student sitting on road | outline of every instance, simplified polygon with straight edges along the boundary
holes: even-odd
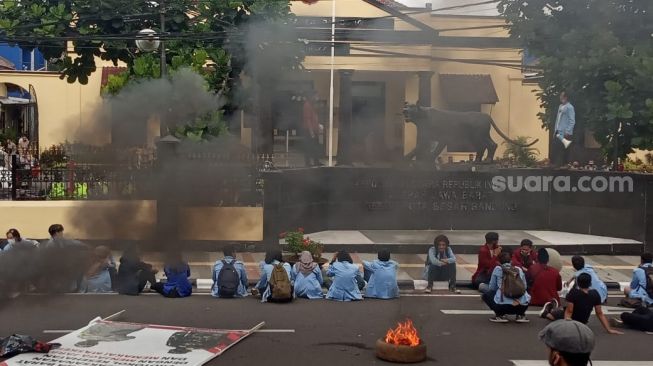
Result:
[[[523,239],[520,244],[520,247],[515,249],[513,253],[511,262],[513,266],[521,268],[523,271],[527,271],[531,266],[537,262],[537,255],[533,248],[533,242],[528,239]]]
[[[111,251],[106,246],[97,246],[91,254],[91,261],[80,285],[79,292],[86,293],[108,293],[113,291],[111,273],[111,269],[115,269],[115,264],[112,258]]]
[[[517,315],[515,321],[519,323],[525,323],[529,322],[525,314],[529,304],[530,296],[526,290],[526,280],[522,268],[511,266],[511,254],[507,252],[502,252],[499,256],[499,261],[501,265],[495,267],[491,275],[488,292],[482,294],[482,298],[489,308],[495,312],[495,317],[491,318],[490,321],[500,323],[508,323],[506,315],[511,314]]]
[[[141,293],[148,282],[152,285],[156,283],[155,276],[157,272],[151,265],[142,261],[138,247],[132,246],[125,251],[120,259],[120,264],[118,272],[118,284],[117,289],[120,294],[131,295],[137,295]]]
[[[363,261],[363,266],[365,270],[370,272],[370,276],[364,297],[384,299],[390,299],[399,297],[399,290],[397,282],[397,271],[399,266],[397,262],[390,260],[390,252],[387,250],[381,250],[378,254],[378,259],[371,262],[367,261]]]
[[[556,308],[560,301],[558,290],[562,290],[562,283],[561,276],[558,270],[552,267],[548,266],[549,260],[549,256],[548,251],[544,248],[538,249],[538,262],[531,266],[526,273],[527,281],[529,285],[528,291],[531,296],[530,305],[539,306],[543,306],[549,302],[555,301]]]
[[[216,261],[214,266],[212,275],[213,283],[211,292],[213,297],[227,298],[242,297],[247,296],[248,279],[244,263],[236,260],[235,251],[232,246],[227,245],[223,250],[224,259]]]
[[[322,290],[323,279],[321,270],[318,265],[313,259],[311,253],[307,251],[303,251],[300,255],[299,260],[293,267],[294,280],[294,292],[296,298],[321,299],[325,297]]]
[[[15,247],[20,246],[28,246],[38,248],[40,244],[36,241],[22,238],[20,234],[17,229],[12,229],[8,230],[6,234],[7,243],[1,251],[8,251]]]
[[[649,252],[641,254],[641,265],[637,268],[633,270],[632,280],[630,286],[626,286],[624,290],[626,297],[633,299],[638,299],[642,301],[642,305],[647,306],[653,305],[653,254]]]
[[[653,311],[645,307],[639,307],[631,313],[625,312],[620,315],[621,320],[611,319],[611,325],[615,327],[623,327],[641,331],[649,332],[653,332]]]
[[[151,288],[165,297],[172,298],[179,298],[191,296],[192,291],[192,285],[189,280],[190,274],[190,269],[188,264],[181,258],[181,253],[177,251],[174,251],[167,254],[167,256],[164,267],[164,272],[167,279],[165,283],[161,282],[151,284]]]
[[[590,328],[583,324],[575,321],[569,321],[559,320],[547,325],[539,334],[539,339],[545,343],[549,350],[548,361],[550,366],[587,366],[590,362],[590,357],[595,344],[595,339],[594,334]]]
[[[329,288],[327,295],[327,299],[342,301],[347,301],[362,300],[362,296],[359,287],[358,283],[362,281],[362,276],[358,266],[354,264],[350,255],[345,251],[338,251],[334,256],[326,273],[328,277],[333,277],[333,282]]]
[[[450,243],[448,237],[444,235],[438,235],[434,241],[434,246],[430,247],[427,256],[424,276],[428,283],[425,292],[429,294],[432,290],[434,281],[448,281],[449,291],[456,293],[460,293],[456,288],[456,257],[450,247]]]
[[[476,272],[472,276],[472,286],[482,292],[488,292],[487,285],[490,281],[491,275],[495,267],[499,265],[498,257],[502,250],[501,246],[499,246],[499,235],[495,232],[488,232],[485,236],[485,244],[480,249],[478,255],[478,263]]]
[[[590,289],[596,290],[599,294],[601,298],[601,303],[605,303],[607,299],[608,294],[608,290],[606,284],[602,281],[600,279],[595,271],[592,266],[585,264],[585,259],[581,256],[572,256],[572,264],[575,270],[574,278],[577,278],[580,274],[585,273],[589,274],[592,278],[591,285]]]
[[[600,295],[596,290],[590,289],[592,279],[590,275],[586,273],[581,273],[576,280],[577,287],[572,288],[566,297],[567,303],[567,307],[554,307],[558,302],[551,302],[546,304],[541,313],[541,317],[554,321],[564,319],[577,321],[584,324],[588,323],[592,310],[594,310],[601,323],[609,334],[622,334],[621,332],[611,329],[608,320],[602,311]]]
[[[265,261],[260,263],[260,268],[261,276],[259,281],[256,286],[257,291],[262,294],[261,298],[262,302],[288,302],[292,300],[293,296],[293,292],[292,288],[293,284],[292,268],[289,264],[283,261],[281,250],[275,249],[266,252]]]

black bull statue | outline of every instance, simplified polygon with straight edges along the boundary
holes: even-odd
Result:
[[[486,161],[492,162],[498,145],[491,139],[490,130],[492,126],[500,136],[511,143],[525,147],[534,145],[540,140],[535,140],[528,144],[524,145],[512,140],[499,129],[490,115],[479,112],[461,112],[441,110],[413,105],[407,105],[404,109],[405,122],[413,122],[417,128],[417,139],[416,148],[405,157],[410,160],[416,157],[416,161],[426,163],[433,163],[442,152],[446,146],[454,142],[467,141],[476,153],[476,162],[481,162],[487,150]]]

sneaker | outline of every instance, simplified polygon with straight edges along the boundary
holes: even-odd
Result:
[[[457,294],[461,294],[461,291],[455,288],[451,288],[448,290],[452,293]]]
[[[554,302],[556,302],[554,299],[553,301],[547,302],[543,307],[539,315],[540,315],[541,318],[547,318],[547,316],[554,308],[555,310]]]
[[[488,319],[492,322],[497,323],[507,323],[510,321],[504,316],[496,316],[495,317]]]
[[[517,315],[515,321],[518,323],[528,323],[531,321],[524,315]]]
[[[559,302],[555,299],[552,299],[551,301],[553,304],[553,309],[557,309],[559,306],[560,308],[560,306]]]
[[[614,318],[609,318],[609,323],[612,328],[624,328],[623,320],[622,322],[621,320]]]
[[[424,293],[431,293],[432,291],[432,289],[428,287],[424,290]]]

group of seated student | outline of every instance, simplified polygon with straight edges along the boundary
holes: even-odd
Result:
[[[365,289],[365,297],[372,298],[389,299],[398,297],[397,272],[398,264],[390,259],[390,251],[383,250],[378,253],[378,259],[373,261],[363,261],[362,266],[367,277],[367,282],[358,265],[354,264],[351,255],[345,251],[336,252],[327,268],[322,270],[309,251],[300,252],[298,260],[292,267],[283,259],[281,250],[275,249],[266,252],[265,260],[259,264],[261,276],[251,292],[254,296],[260,296],[262,302],[289,302],[295,298],[318,299],[328,299],[338,301],[355,301],[364,299],[361,290]],[[212,296],[220,298],[244,297],[248,295],[248,283],[246,271],[243,263],[235,259],[235,253],[232,247],[225,247],[224,252],[225,258],[216,262],[213,271]],[[327,290],[326,297],[323,290],[325,286]]]

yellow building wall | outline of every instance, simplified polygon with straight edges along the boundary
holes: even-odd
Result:
[[[25,238],[39,239],[48,238],[47,228],[57,222],[65,227],[65,236],[82,240],[146,240],[154,238],[156,227],[156,201],[147,201],[135,200],[133,201],[0,201],[0,220],[6,228],[17,228]],[[263,209],[259,207],[193,207],[180,209],[180,217],[179,227],[184,229],[180,234],[184,240],[238,241],[261,241],[263,236]]]

